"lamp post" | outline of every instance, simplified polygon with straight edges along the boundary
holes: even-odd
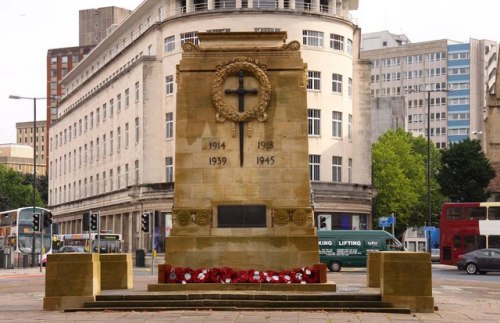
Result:
[[[426,133],[427,137],[427,180],[426,178],[427,184],[427,198],[428,220],[428,227],[430,227],[432,223],[432,215],[431,194],[431,155],[430,150],[431,145],[431,141],[430,120],[431,122],[430,113],[430,106],[431,92],[449,92],[449,89],[438,89],[434,90],[430,89],[423,90],[419,89],[418,90],[410,89],[410,93],[421,92],[427,92],[427,129]],[[429,242],[427,250],[430,252],[431,247]]]
[[[36,100],[57,99],[57,96],[47,97],[26,97],[15,95],[9,95],[9,99],[14,99],[19,100],[24,99],[33,101],[33,179],[32,183],[33,187],[33,215],[36,211],[36,158],[37,138],[36,115]],[[33,232],[32,249],[32,267],[34,266],[35,260],[35,232]],[[40,253],[42,257],[43,241],[43,229],[41,229],[41,248]],[[40,221],[41,225],[40,228],[43,228],[44,221],[41,215]],[[42,260],[40,257],[40,269],[42,265]]]

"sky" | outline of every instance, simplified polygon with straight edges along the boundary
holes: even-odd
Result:
[[[8,95],[17,95],[27,97],[46,97],[46,57],[48,49],[54,48],[78,46],[78,10],[110,6],[116,6],[134,10],[143,0],[0,0],[0,27],[2,38],[0,45],[0,143],[15,143],[16,139],[15,126],[17,122],[33,122],[33,100],[10,100]],[[412,43],[441,39],[449,39],[466,43],[471,38],[492,40],[500,42],[500,28],[497,22],[500,5],[500,0],[359,0],[358,10],[352,11],[353,18],[364,33],[386,30],[396,34],[405,34]],[[44,100],[37,100],[37,120],[46,120],[46,104]]]

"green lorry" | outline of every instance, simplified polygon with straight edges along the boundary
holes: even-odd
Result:
[[[317,231],[319,248],[320,262],[325,264],[331,272],[336,272],[340,271],[342,267],[366,267],[368,251],[400,251],[405,250],[403,246],[394,236],[387,232],[382,230],[322,230]]]

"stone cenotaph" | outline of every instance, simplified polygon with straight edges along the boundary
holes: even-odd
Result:
[[[227,267],[239,270],[286,270],[319,264],[318,245],[311,206],[309,174],[306,90],[308,72],[300,54],[300,43],[296,41],[286,42],[286,32],[232,32],[228,33],[199,33],[200,44],[184,43],[181,61],[177,67],[177,106],[175,114],[175,183],[172,233],[166,240],[166,264],[172,267],[208,268]]]

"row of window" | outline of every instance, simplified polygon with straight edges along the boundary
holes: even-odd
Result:
[[[179,37],[180,39],[180,46],[182,47],[183,43],[190,42],[196,45],[200,44],[199,43],[198,32],[194,31],[190,32],[184,33],[181,33]],[[164,40],[164,52],[166,53],[174,51],[176,47],[175,45],[176,41],[175,39],[175,35],[167,36]]]
[[[330,33],[329,48],[340,51],[344,51],[347,53],[352,55],[353,46],[353,42],[352,40],[341,35]],[[324,33],[320,31],[307,30],[303,30],[303,46],[318,47],[324,48]]]
[[[129,164],[128,163],[122,166],[117,166],[115,170],[110,168],[108,172],[96,173],[95,176],[90,176],[82,180],[74,181],[73,185],[70,183],[54,189],[54,194],[52,194],[52,190],[50,190],[51,204],[58,204],[89,197],[100,194],[111,192],[130,186]],[[174,181],[173,161],[173,157],[169,156],[165,158],[165,179],[168,184]],[[140,175],[139,160],[135,160],[134,165],[135,168],[134,185],[140,185]]]
[[[321,155],[309,155],[309,172],[311,181],[320,181],[320,175]],[[332,172],[332,182],[342,182],[343,157],[339,156],[332,156],[331,166]],[[352,183],[352,167],[353,163],[351,158],[349,157],[347,167],[348,171],[347,180],[348,183]]]
[[[381,78],[382,82],[385,82],[397,81],[401,80],[401,74],[403,75],[403,79],[412,79],[423,78],[424,74],[422,70],[411,70],[413,71],[396,72],[379,74],[375,74],[371,75],[371,83],[379,82]],[[440,68],[425,69],[425,76],[428,77],[435,77],[443,75],[446,75],[446,67]]]
[[[429,62],[433,62],[444,61],[446,58],[446,52],[433,52],[435,53],[422,54],[405,56],[401,57],[397,57],[381,59],[377,59],[373,60],[371,66],[372,68],[387,67],[396,66],[400,66],[402,62],[407,65],[423,63],[425,61]],[[447,56],[449,60],[458,59],[463,59],[461,58],[455,58],[457,54],[451,54]],[[467,58],[469,53],[460,53],[463,54],[467,54]]]
[[[379,89],[371,89],[371,97],[390,96],[399,96],[404,94],[420,92],[419,85],[410,85],[412,86],[394,87],[390,87]],[[446,82],[441,82],[439,83],[432,83],[428,84],[428,89],[433,92],[446,92]],[[437,104],[435,105],[445,105],[445,99],[443,98],[441,99],[443,103]]]
[[[313,136],[321,136],[321,109],[308,109],[308,135]],[[332,111],[332,138],[342,138],[343,134],[343,122],[342,117],[343,113],[338,111]],[[353,118],[351,114],[348,114],[347,127],[347,135],[348,139],[352,139],[353,131]]]
[[[29,127],[31,128],[20,128],[18,129],[18,133],[22,135],[24,129],[24,134],[28,134],[28,129],[29,129],[31,134],[33,134],[33,130],[34,131],[33,127]],[[36,131],[38,133],[44,133],[45,131],[45,127],[43,126],[37,126]]]
[[[426,115],[422,114],[414,114],[408,116],[408,123],[419,123],[424,122],[424,118],[426,118]],[[437,113],[431,113],[430,116],[430,120],[433,121],[440,121],[447,120],[446,117],[446,112],[439,112]]]
[[[50,179],[65,175],[66,172],[71,173],[72,169],[76,171],[78,160],[78,168],[91,164],[95,161],[99,161],[101,155],[104,160],[107,155],[112,156],[115,150],[115,134],[116,134],[116,152],[120,154],[122,147],[122,128],[118,127],[115,133],[113,130],[89,142],[68,153],[50,162]],[[125,151],[129,146],[129,123],[125,123],[123,134],[123,144]],[[135,143],[138,144],[140,139],[140,123],[139,118],[135,118]]]
[[[314,91],[321,91],[321,71],[308,71],[308,80],[307,89]],[[344,79],[342,74],[332,73],[332,93],[342,94],[344,86]],[[347,89],[347,93],[349,97],[352,97],[352,78],[348,78]]]
[[[430,101],[430,105],[431,107],[438,106],[446,106],[446,101],[447,101],[446,97],[440,97],[436,98],[431,98]],[[407,101],[407,105],[408,109],[417,108],[422,108],[424,103],[424,99],[420,99],[418,100],[409,100]]]
[[[73,139],[74,139],[91,129],[100,125],[101,122],[105,122],[108,117],[113,118],[115,111],[115,99],[111,98],[108,103],[105,103],[94,111],[80,119],[72,125],[55,135],[54,140],[50,139],[50,149],[57,149]],[[116,114],[120,113],[122,108],[122,95],[121,93],[116,96]],[[126,109],[130,107],[129,96],[129,89],[127,88],[124,93],[124,108]],[[139,82],[135,82],[135,101],[138,102],[140,95],[140,89]]]
[[[116,153],[120,153],[122,148],[122,139],[125,151],[129,146],[129,123],[125,123],[124,129],[122,134],[122,127],[118,127],[116,131],[111,131],[89,142],[89,144],[85,144],[69,153],[59,157],[59,159],[55,158],[54,162],[50,161],[50,178],[56,178],[72,171],[76,171],[78,162],[78,168],[85,167],[88,165],[100,160],[101,156],[104,160],[108,153],[111,157],[115,150],[115,142],[116,144]],[[173,113],[171,112],[165,114],[166,139],[172,139],[174,134]],[[135,143],[138,144],[140,139],[140,123],[139,118],[135,118]],[[116,135],[116,143],[115,140],[115,133]]]

